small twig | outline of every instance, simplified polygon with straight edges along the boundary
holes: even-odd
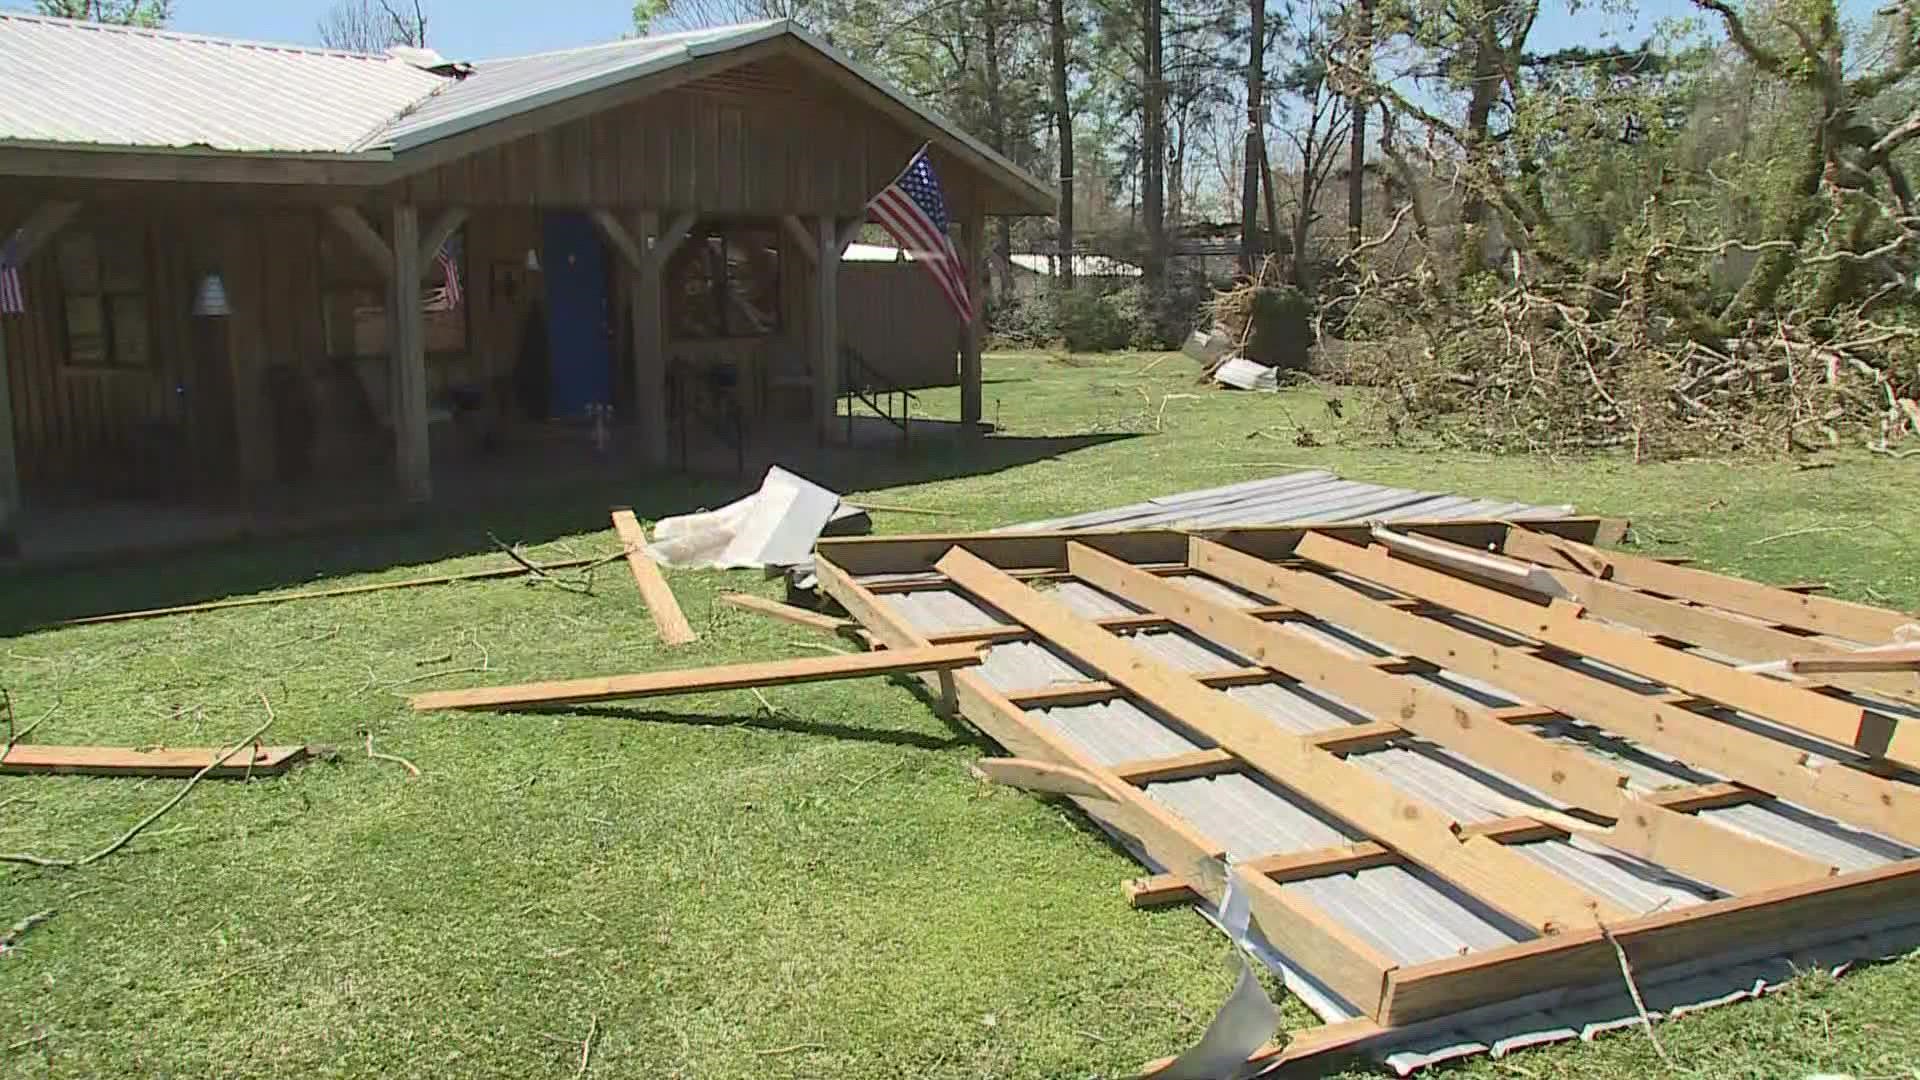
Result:
[[[22,853],[0,854],[0,862],[11,862],[63,869],[79,869],[112,855],[180,803],[206,775],[241,751],[255,746],[258,740],[275,721],[273,710],[265,694],[261,693],[259,697],[267,713],[267,720],[233,747],[220,753],[193,775],[173,797],[105,847],[78,860],[55,859]]]
[[[1749,546],[1757,546],[1783,539],[1797,536],[1820,533],[1841,532],[1855,531],[1862,526],[1811,526],[1766,536],[1751,542]]]
[[[8,1045],[6,1049],[9,1053],[42,1043],[48,1039],[50,1032],[43,1031],[30,1037]]]
[[[1624,949],[1611,929],[1604,921],[1597,921],[1600,930],[1615,952],[1619,967],[1642,1025],[1657,1054],[1670,1070],[1675,1064],[1668,1055],[1655,1030],[1631,965]]]
[[[786,1046],[755,1051],[756,1056],[774,1056],[806,1050],[818,1050],[825,1049],[824,1044],[812,1043],[797,1043]]]
[[[590,1026],[588,1034],[581,1044],[581,1052],[579,1064],[575,1074],[576,1078],[584,1076],[589,1068],[593,1044],[597,1035],[597,1014],[593,1014],[590,1020]]]
[[[422,775],[420,769],[404,757],[378,752],[374,749],[372,732],[368,730],[365,734],[366,755],[369,759],[386,761],[398,764],[405,768],[412,777],[417,778]]]
[[[0,935],[0,953],[4,953],[12,949],[19,940],[34,927],[50,920],[55,915],[55,909],[50,908],[27,916],[14,924],[4,935]]]
[[[10,749],[53,715],[60,707],[61,703],[57,701],[39,717],[31,723],[11,734],[6,747]]]
[[[558,577],[522,556],[514,546],[508,544],[490,531],[486,534],[492,542],[535,578],[550,582],[562,588],[583,593],[590,591],[590,585]]]
[[[816,650],[844,655],[850,654],[850,650],[838,648],[831,644],[816,642],[809,642],[789,640],[787,644],[792,647]]]
[[[468,673],[484,673],[489,669],[484,666],[470,666],[464,668],[448,669],[426,672],[380,684],[380,688],[385,689],[443,676]]]
[[[416,666],[423,666],[451,662],[454,654],[450,651],[436,656],[419,658],[414,661]]]
[[[852,786],[848,791],[849,795],[856,793],[870,783],[900,768],[908,762],[909,758],[902,758],[878,770],[872,772]]]

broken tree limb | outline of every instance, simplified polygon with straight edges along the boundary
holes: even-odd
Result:
[[[389,590],[521,576],[530,572],[523,565],[348,587],[252,597],[82,617],[62,621],[55,625],[71,626],[130,621],[157,617],[361,594]],[[580,568],[607,561],[606,557],[571,559],[537,565],[540,571]]]
[[[647,552],[645,535],[632,510],[623,508],[612,511],[611,518],[613,527],[626,548],[625,555],[639,590],[663,641],[669,645],[689,644],[698,638],[686,618],[658,566]]]
[[[415,711],[557,706],[813,682],[882,675],[944,671],[980,664],[983,655],[977,642],[948,645],[710,667],[420,694],[409,699]]]
[[[721,601],[735,607],[776,618],[799,625],[834,633],[839,633],[851,630],[857,625],[852,620],[835,617],[750,594],[738,593],[728,593],[718,597]]]

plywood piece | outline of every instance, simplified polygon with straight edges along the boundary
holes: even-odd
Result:
[[[168,777],[190,778],[228,751],[216,748],[150,748],[17,744],[0,756],[0,774],[69,774],[103,776]],[[250,754],[236,752],[206,774],[208,778],[239,778],[280,774],[307,757],[308,752],[305,746],[260,746]]]
[[[856,625],[853,621],[824,614],[750,594],[728,593],[718,597],[722,602],[746,610],[810,628],[835,633],[851,629]]]
[[[1855,825],[1910,843],[1920,843],[1920,792],[1838,764],[1810,768],[1799,749],[1537,657],[1529,648],[1501,644],[1435,621],[1356,601],[1360,594],[1325,578],[1287,569],[1206,541],[1194,541],[1194,563],[1208,573],[1243,588],[1323,613],[1356,631],[1378,637],[1468,675],[1497,682],[1504,689],[1677,758]],[[1321,564],[1492,623],[1511,605],[1535,606],[1360,547],[1316,536],[1301,544],[1302,552]]]
[[[1617,583],[1689,600],[1781,624],[1870,644],[1884,644],[1894,639],[1900,626],[1920,621],[1920,617],[1826,597],[1805,594],[1693,568],[1670,565],[1633,554],[1599,549],[1571,540],[1516,526],[1509,530],[1502,547],[1508,554],[1542,563],[1564,556]]]
[[[645,535],[632,510],[614,510],[611,515],[613,527],[626,548],[626,557],[636,583],[663,642],[669,645],[683,645],[697,640],[697,634],[693,631],[658,566],[647,552]]]
[[[1255,768],[1381,842],[1386,843],[1489,906],[1543,932],[1618,916],[1619,910],[1481,837],[1461,841],[1452,830],[1457,824],[1360,767],[1349,764],[1278,728],[1258,712],[1164,665],[1126,641],[1094,625],[957,547],[936,565],[955,582],[1026,625],[1112,681],[1236,755]]]
[[[510,686],[430,692],[413,696],[410,701],[415,711],[559,706],[794,684],[883,675],[954,669],[979,664],[982,654],[968,645],[952,645],[738,664],[687,670],[667,671],[534,683]]]

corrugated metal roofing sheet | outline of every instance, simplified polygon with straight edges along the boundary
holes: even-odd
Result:
[[[1324,470],[1309,470],[1218,487],[1163,496],[1145,502],[1010,526],[1000,531],[1070,530],[1104,528],[1192,527],[1199,528],[1299,521],[1380,520],[1425,520],[1479,518],[1523,519],[1562,516],[1572,513],[1571,505],[1546,506],[1395,488],[1346,480]]]
[[[174,149],[200,147],[236,152],[345,153],[363,149],[363,142],[450,81],[391,57],[231,40],[8,13],[0,15],[0,70],[5,73],[5,92],[0,94],[0,140]]]

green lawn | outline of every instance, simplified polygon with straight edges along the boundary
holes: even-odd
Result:
[[[1062,806],[980,785],[965,770],[988,746],[942,721],[902,686],[875,680],[770,690],[771,714],[745,692],[565,715],[409,715],[399,694],[412,690],[810,654],[824,638],[716,604],[722,590],[775,591],[755,573],[681,573],[671,580],[702,641],[679,651],[659,647],[623,567],[609,566],[590,597],[517,582],[482,583],[15,636],[0,640],[0,677],[29,721],[57,703],[37,742],[214,744],[254,728],[266,693],[278,717],[268,741],[332,744],[339,759],[255,784],[209,782],[125,851],[78,872],[0,866],[0,927],[49,907],[58,913],[0,960],[0,1075],[573,1076],[589,1029],[596,1033],[589,1075],[670,1077],[1116,1076],[1195,1039],[1230,984],[1225,940],[1191,911],[1132,912],[1117,887],[1137,869]],[[954,510],[954,519],[876,515],[887,533],[984,527],[1316,465],[1359,479],[1553,502],[1634,518],[1640,541],[1769,581],[1828,580],[1839,595],[1920,608],[1920,463],[1852,455],[1804,472],[1789,463],[1558,461],[1357,445],[1315,392],[1260,396],[1203,390],[1185,358],[1126,355],[1065,359],[1023,354],[990,357],[985,412],[1007,432],[975,456],[935,447],[821,479],[879,499]],[[0,578],[0,620],[18,629],[63,614],[495,565],[485,530],[541,540],[538,555],[609,550],[605,505],[633,501],[644,516],[685,508],[722,489],[668,481],[615,492],[561,482],[544,502],[405,528],[241,546],[123,567]],[[1920,959],[1804,982],[1767,1001],[1712,1011],[1662,1029],[1671,1056],[1696,1076],[1920,1076]],[[15,777],[0,781],[0,850],[73,857],[96,849],[177,790],[177,782]],[[1642,1076],[1665,1071],[1639,1033],[1467,1063],[1461,1076]],[[363,755],[363,731],[425,771],[420,780]],[[929,411],[957,414],[956,395],[933,393]]]

